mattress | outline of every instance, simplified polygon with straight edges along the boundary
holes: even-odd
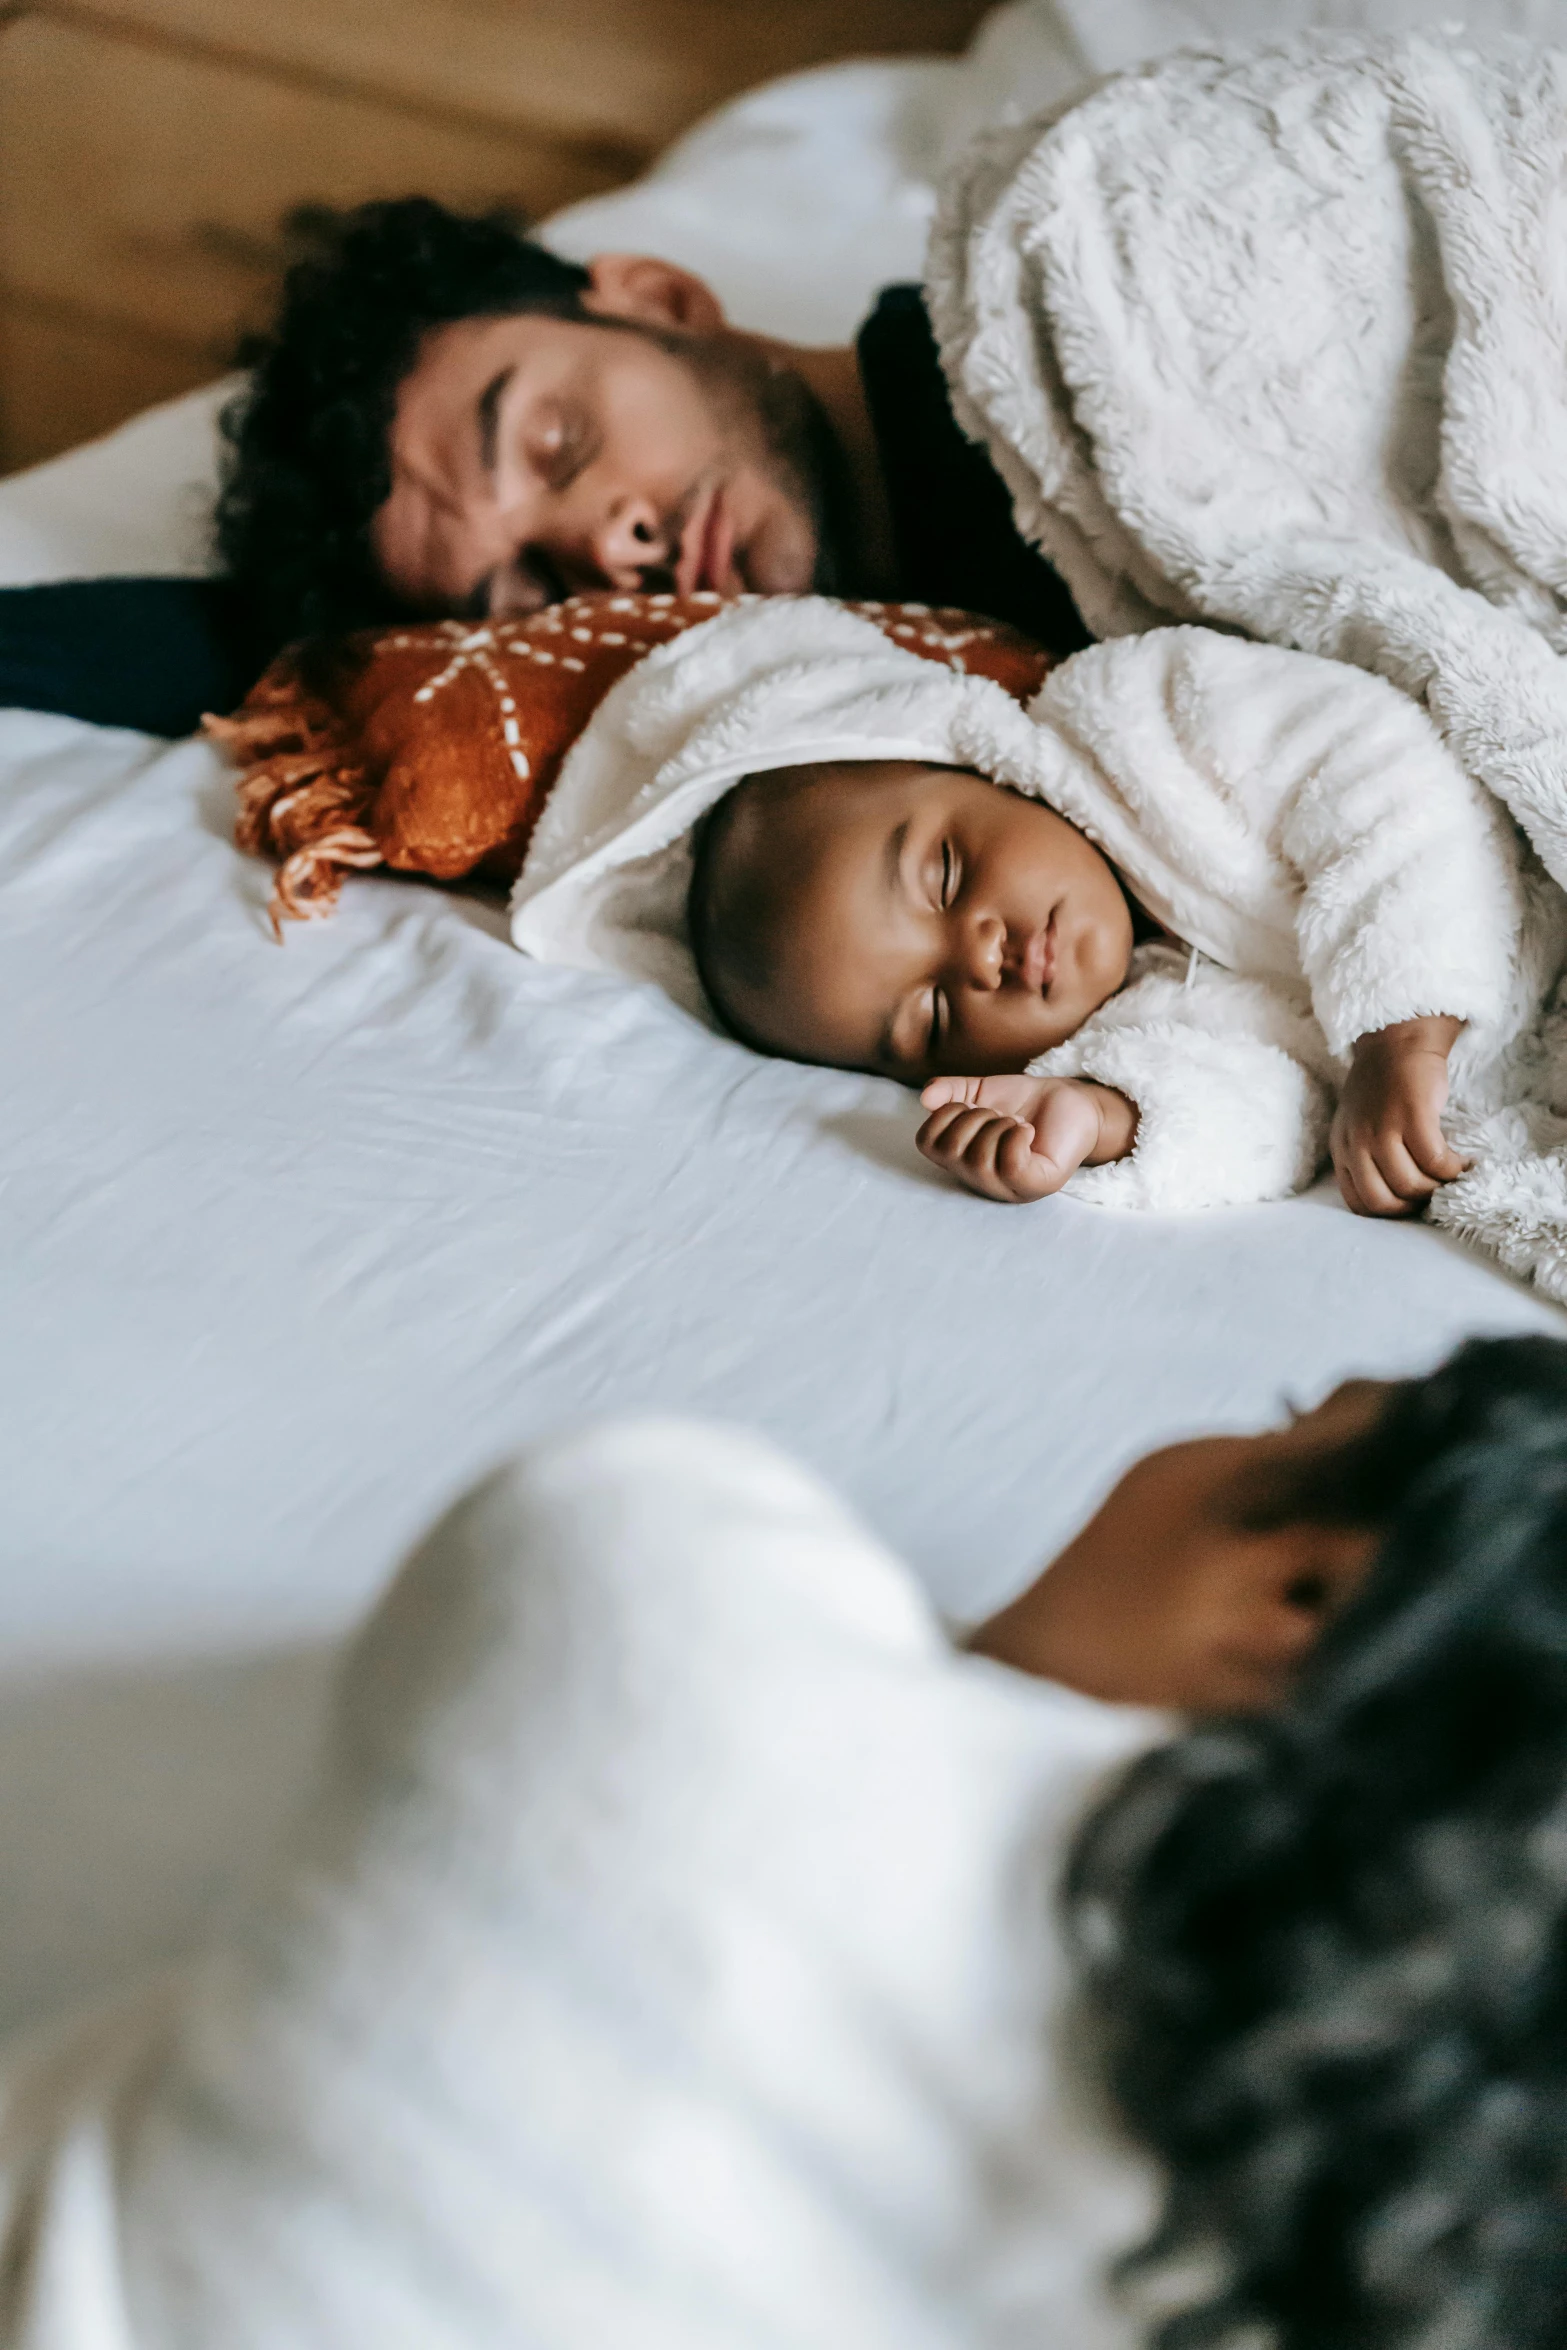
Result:
[[[549,1430],[648,1405],[761,1427],[844,1491],[957,1619],[983,1615],[1018,1589],[1135,1454],[1183,1432],[1255,1426],[1349,1374],[1417,1371],[1469,1332],[1564,1328],[1561,1316],[1431,1232],[1353,1220],[1326,1188],[1288,1205],[1180,1219],[1125,1218],[1062,1201],[1009,1212],[956,1192],[916,1155],[914,1102],[887,1083],[756,1060],[645,990],[520,959],[494,906],[387,878],[351,882],[338,917],[273,945],[262,914],[270,876],[232,848],[230,783],[210,749],[0,713],[0,1456],[0,1884],[0,2022],[80,1994],[179,1947],[261,1862],[308,1759],[330,1649],[441,1505],[508,1450]],[[970,67],[913,63],[799,75],[724,111],[638,188],[576,209],[551,229],[563,251],[641,244],[705,269],[746,322],[821,340],[847,333],[879,283],[917,273],[934,172],[954,123],[978,105]],[[0,577],[201,565],[217,392],[180,403],[0,489]],[[1038,13],[1023,7],[999,28],[1016,40]]]

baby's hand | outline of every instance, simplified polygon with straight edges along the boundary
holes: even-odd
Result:
[[[1330,1146],[1341,1194],[1352,1211],[1377,1217],[1415,1214],[1439,1185],[1463,1173],[1467,1164],[1449,1147],[1439,1121],[1448,1096],[1448,1053],[1463,1023],[1455,1018],[1439,1016],[1408,1021],[1359,1037],[1331,1130]]]
[[[1136,1128],[1136,1108],[1124,1096],[1092,1083],[1055,1077],[995,1076],[983,1078],[940,1077],[925,1087],[920,1100],[930,1113],[919,1131],[918,1144],[925,1156],[980,1195],[1010,1203],[1038,1200],[1059,1190],[1080,1166],[1121,1157],[1130,1149]]]

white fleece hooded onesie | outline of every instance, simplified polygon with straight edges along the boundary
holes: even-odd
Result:
[[[1485,1224],[1491,1183],[1505,1225],[1521,1155],[1538,1156],[1543,1135],[1505,1114],[1539,1079],[1538,1014],[1567,948],[1567,906],[1500,806],[1465,774],[1424,713],[1383,680],[1309,656],[1187,627],[1092,646],[1054,671],[1026,712],[990,681],[920,658],[829,601],[748,599],[644,660],[607,698],[564,766],[512,901],[516,943],[539,957],[655,979],[690,1008],[702,1003],[683,925],[693,825],[741,776],[813,760],[902,758],[968,767],[1053,806],[1106,852],[1143,905],[1193,950],[1139,948],[1126,986],[1036,1069],[1092,1078],[1126,1092],[1140,1112],[1130,1157],[1077,1174],[1069,1189],[1103,1204],[1171,1210],[1276,1198],[1304,1186],[1322,1164],[1335,1090],[1357,1036],[1421,1014],[1448,1013],[1467,1023],[1453,1052],[1453,1130],[1478,1167],[1439,1196],[1438,1213],[1498,1251],[1517,1235]],[[1567,1261],[1550,1214],[1531,1213],[1528,1270],[1567,1294]]]

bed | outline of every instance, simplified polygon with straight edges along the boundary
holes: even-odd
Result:
[[[1123,1219],[1063,1201],[1010,1215],[948,1188],[914,1153],[914,1104],[886,1083],[757,1061],[645,990],[523,961],[484,902],[381,879],[353,883],[337,918],[273,945],[263,916],[270,876],[231,847],[229,779],[211,749],[0,713],[0,1489],[1,2023],[80,1996],[182,1946],[264,1857],[307,1764],[330,1653],[434,1514],[489,1464],[543,1432],[648,1404],[760,1427],[846,1492],[955,1618],[975,1618],[1013,1594],[1131,1456],[1191,1429],[1253,1426],[1348,1374],[1415,1371],[1471,1331],[1567,1330],[1559,1314],[1431,1233],[1352,1220],[1326,1187],[1290,1205],[1179,1220]],[[811,340],[847,335],[877,285],[917,274],[934,172],[967,127],[1002,104],[1035,102],[1096,61],[1085,28],[1025,0],[993,21],[968,60],[850,65],[795,76],[722,110],[636,186],[562,214],[548,232],[563,252],[641,245],[706,271],[742,322]],[[199,566],[219,388],[156,411],[95,446],[0,486],[0,579]],[[1129,42],[1149,8],[1091,20]]]

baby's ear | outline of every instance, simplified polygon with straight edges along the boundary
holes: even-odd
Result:
[[[591,286],[583,298],[584,306],[597,314],[695,334],[711,334],[725,325],[725,314],[717,296],[702,278],[673,264],[651,256],[612,253],[598,255],[587,264]]]

